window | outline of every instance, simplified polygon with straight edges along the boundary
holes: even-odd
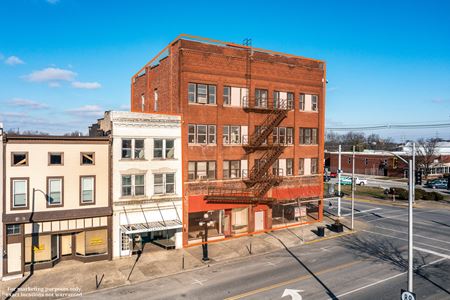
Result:
[[[188,102],[191,103],[212,104],[216,104],[216,86],[214,85],[201,84],[189,83],[188,86]]]
[[[154,194],[173,194],[175,191],[175,174],[173,173],[168,173],[166,174],[154,174]]]
[[[292,110],[294,109],[294,93],[292,93],[288,92],[287,95],[287,109]]]
[[[231,105],[231,87],[229,86],[224,86],[223,95],[223,105]]]
[[[197,143],[202,144],[206,144],[207,142],[207,125],[197,125]]]
[[[208,143],[211,144],[215,144],[216,142],[216,126],[214,125],[208,125]]]
[[[122,175],[122,196],[141,196],[145,195],[145,176],[143,175]]]
[[[312,158],[311,161],[311,174],[317,174],[318,172],[318,158]]]
[[[318,111],[318,96],[316,95],[312,95],[311,98],[311,110],[314,111]]]
[[[142,112],[145,111],[145,94],[141,94],[141,110]]]
[[[12,166],[28,166],[28,152],[21,152],[19,153],[12,153]]]
[[[81,165],[94,165],[95,161],[95,154],[93,153],[81,153]]]
[[[48,206],[61,206],[63,203],[63,178],[61,177],[55,178],[57,177],[49,177],[47,180],[47,201]]]
[[[275,127],[272,134],[273,138],[273,142],[274,144],[291,145],[293,144],[293,128],[277,127]]]
[[[83,176],[81,177],[80,190],[81,204],[91,204],[95,202],[95,177],[93,176]]]
[[[157,112],[158,110],[158,90],[156,89],[154,89],[154,111]]]
[[[299,132],[300,134],[300,144],[308,145],[313,144],[317,144],[317,128],[300,128]]]
[[[154,158],[165,159],[173,159],[174,157],[174,140],[156,139],[154,141],[154,147],[153,151],[154,155],[153,156]]]
[[[268,91],[263,89],[256,89],[255,92],[255,106],[258,107],[266,108],[267,107]]]
[[[229,127],[231,126],[224,126],[223,129],[223,144],[228,144],[230,143],[230,139],[229,132],[230,134],[230,129]]]
[[[292,176],[293,174],[294,167],[293,164],[294,163],[292,158],[288,159],[286,159],[286,176]]]
[[[63,153],[49,153],[48,156],[48,164],[51,165],[63,165]]]
[[[188,127],[188,141],[189,143],[206,144],[215,144],[216,142],[216,126],[214,125],[199,125],[189,124]]]
[[[240,144],[240,140],[241,134],[240,132],[241,130],[240,126],[230,126],[231,144]]]
[[[231,125],[226,125],[224,126],[223,127],[223,144],[240,144],[246,141],[245,140],[241,140],[247,136],[245,135],[243,136],[242,134],[246,134],[247,132],[247,126]]]
[[[145,144],[143,139],[122,139],[122,158],[125,159],[137,159],[135,160],[145,159],[145,148],[144,144]]]
[[[197,180],[201,180],[216,179],[216,165],[215,161],[200,161],[196,162],[189,162],[188,165],[188,180],[190,181]]]
[[[304,167],[304,158],[299,158],[299,175],[304,175],[305,172]]]
[[[10,225],[6,225],[6,229],[7,235],[15,235],[20,234],[20,224],[12,224]]]
[[[280,162],[278,158],[272,165],[272,174],[276,176],[281,176],[283,175],[283,171],[280,167]]]
[[[305,94],[300,94],[299,103],[299,110],[301,111],[305,111]]]
[[[241,176],[240,171],[241,169],[240,160],[234,160],[230,161],[224,161],[223,164],[223,179],[227,179],[240,178]]]
[[[12,203],[13,208],[27,208],[28,206],[28,179],[12,179]]]
[[[135,139],[134,142],[134,159],[144,159],[144,140],[140,139]]]
[[[130,139],[122,139],[122,158],[131,158],[132,156],[132,140]]]

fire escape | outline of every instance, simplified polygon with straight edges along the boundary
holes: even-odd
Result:
[[[278,99],[271,103],[266,99],[251,97],[251,64],[253,57],[253,51],[250,45],[247,51],[246,66],[246,82],[248,94],[243,100],[242,107],[248,113],[262,114],[265,115],[264,121],[256,127],[253,133],[249,136],[248,141],[243,147],[250,161],[250,155],[254,158],[255,163],[248,173],[247,178],[242,179],[247,188],[238,188],[220,187],[208,188],[208,194],[204,199],[209,203],[257,204],[271,204],[275,199],[266,196],[267,192],[273,187],[279,185],[282,180],[277,168],[276,172],[272,172],[271,167],[278,159],[284,150],[285,146],[279,143],[272,143],[269,138],[274,129],[286,118],[288,112],[286,99]]]

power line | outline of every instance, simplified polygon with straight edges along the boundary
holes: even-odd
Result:
[[[326,130],[340,131],[359,130],[371,130],[394,129],[419,129],[442,128],[448,128],[450,127],[450,123],[446,122],[441,122],[443,123],[421,124],[392,124],[376,125],[358,126],[350,127],[352,126],[344,127],[326,127]]]

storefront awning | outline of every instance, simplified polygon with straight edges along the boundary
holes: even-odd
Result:
[[[127,234],[133,234],[147,232],[161,231],[166,230],[182,228],[182,223],[178,220],[166,220],[165,223],[159,222],[152,222],[135,224],[127,225],[122,225],[120,226],[123,232]]]
[[[174,202],[167,202],[163,205],[159,205],[157,202],[155,206],[143,208],[141,205],[140,210],[136,211],[137,210],[127,211],[124,206],[124,211],[119,216],[120,227],[123,233],[130,234],[169,230],[182,228],[182,223],[178,209]]]

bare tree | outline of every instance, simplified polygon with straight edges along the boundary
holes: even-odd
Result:
[[[430,168],[434,161],[437,156],[437,149],[438,143],[442,140],[438,138],[434,138],[424,139],[422,138],[417,140],[416,153],[416,165],[424,169],[424,175],[426,180],[430,172]]]
[[[74,131],[69,133],[65,133],[64,136],[83,136],[83,133],[80,131],[76,130]]]
[[[47,136],[50,134],[48,133],[35,130],[26,130],[21,132],[19,129],[10,129],[6,131],[6,134],[12,136],[26,135],[29,136]]]

